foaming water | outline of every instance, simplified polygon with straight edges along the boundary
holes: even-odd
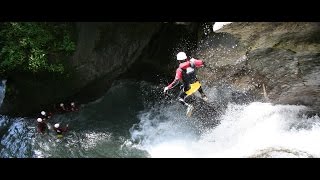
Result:
[[[6,81],[7,80],[1,80],[0,85],[0,107],[2,104],[3,100],[5,96]]]
[[[111,145],[112,141],[116,141],[114,137],[112,137],[111,133],[101,132],[95,132],[83,131],[85,132],[78,133],[74,132],[70,134],[63,139],[57,139],[54,135],[48,136],[44,135],[40,135],[35,138],[35,142],[33,143],[34,149],[34,157],[40,158],[47,157],[106,157],[110,156],[110,151],[106,151],[101,147],[107,147]]]
[[[307,108],[303,106],[285,105],[274,105],[267,103],[254,102],[248,105],[244,105],[228,104],[226,111],[219,118],[220,124],[215,127],[207,129],[202,129],[196,125],[200,123],[196,118],[190,119],[185,118],[183,115],[177,116],[178,111],[183,111],[174,105],[166,107],[159,107],[158,111],[160,115],[156,115],[151,111],[145,112],[140,115],[141,123],[132,129],[132,138],[139,141],[140,148],[147,150],[151,157],[320,157],[320,145],[316,143],[320,135],[320,120],[319,116],[309,117],[302,115]]]
[[[164,105],[157,107],[152,108],[150,111],[141,112],[139,116],[141,120],[139,124],[137,124],[130,130],[132,138],[135,143],[138,147],[148,151],[152,157],[175,157],[180,156],[184,157],[186,156],[188,157],[192,154],[183,145],[190,145],[190,142],[195,142],[199,138],[200,132],[196,125],[192,119],[185,120],[184,110],[178,103],[173,105]],[[155,154],[160,154],[159,156]]]
[[[5,116],[0,116],[0,135],[1,139],[0,146],[0,157],[10,158],[12,157],[16,157],[23,158],[32,156],[32,148],[31,143],[33,135],[32,131],[33,131],[34,127],[29,126],[29,123],[25,122],[23,118],[9,118]]]

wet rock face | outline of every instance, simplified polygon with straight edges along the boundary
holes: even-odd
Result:
[[[128,69],[133,62],[140,56],[142,51],[150,41],[152,37],[161,27],[161,23],[78,23],[79,35],[77,49],[72,59],[72,63],[78,73],[78,86],[83,87],[87,85],[97,78],[102,77],[109,74],[109,79],[116,77]]]
[[[316,111],[320,112],[320,96],[319,98],[320,92],[320,54],[312,54],[308,55],[297,57],[298,61],[297,76],[297,81],[293,81],[287,80],[292,84],[286,87],[282,87],[283,91],[281,93],[279,98],[279,102],[283,103],[294,104],[300,104],[309,106],[313,107]]]
[[[246,94],[250,94],[256,100],[265,100],[276,103],[287,104],[298,104],[310,106],[315,111],[320,112],[320,28],[319,23],[288,23],[233,23],[226,26],[217,32],[213,33],[201,42],[198,51],[197,56],[208,62],[208,67],[201,71],[199,76],[206,81],[208,86],[219,86],[229,84],[234,91]]]
[[[70,93],[76,99],[85,103],[92,101],[102,96],[110,87],[114,79],[126,71],[139,59],[151,42],[155,35],[159,33],[162,28],[165,24],[161,23],[142,23],[138,22],[104,23],[98,22],[100,23],[78,23],[78,36],[77,49],[72,58],[72,64],[73,68],[76,73],[72,83],[73,89]]]

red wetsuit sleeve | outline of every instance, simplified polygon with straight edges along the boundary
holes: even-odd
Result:
[[[195,59],[193,58],[189,61],[191,62],[196,66],[194,67],[198,67],[196,68],[204,66],[204,62],[201,60]]]
[[[171,82],[168,86],[167,85],[168,89],[170,89],[176,85],[178,84],[179,80],[183,79],[182,78],[182,73],[180,69],[178,68],[176,71],[175,79],[174,79],[172,83]]]

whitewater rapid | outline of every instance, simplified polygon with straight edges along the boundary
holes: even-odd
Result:
[[[320,145],[317,143],[320,136],[320,120],[319,116],[308,117],[302,113],[307,109],[305,106],[285,105],[275,105],[268,103],[254,102],[246,105],[240,105],[229,103],[224,113],[218,118],[220,122],[216,127],[208,128],[200,128],[196,125],[202,123],[195,118],[188,119],[179,112],[184,110],[179,105],[175,104],[168,106],[159,107],[149,111],[142,112],[140,115],[141,122],[131,130],[132,138],[139,142],[139,147],[147,151],[151,157],[160,158],[160,157],[171,158],[205,158],[209,157],[216,158],[268,157],[320,157]]]

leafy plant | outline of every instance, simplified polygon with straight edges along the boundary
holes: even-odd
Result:
[[[72,30],[70,25],[66,23],[29,22],[8,22],[0,24],[0,73],[19,72],[33,72],[31,73],[43,72],[64,73],[65,58],[61,58],[69,55],[75,51],[75,42],[72,40],[71,35]]]

